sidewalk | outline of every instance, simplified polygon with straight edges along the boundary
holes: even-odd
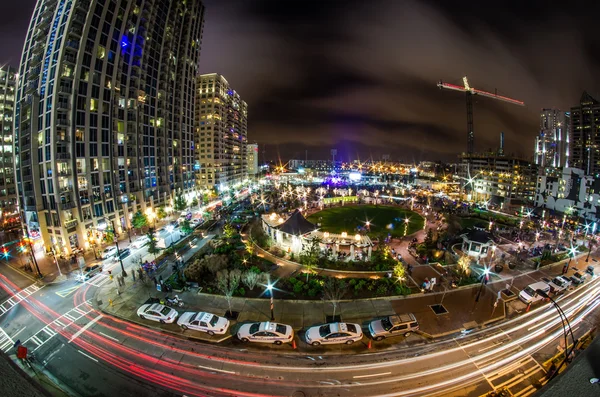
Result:
[[[477,284],[441,292],[423,294],[419,293],[404,297],[395,297],[340,301],[336,313],[341,316],[342,321],[359,323],[365,325],[371,319],[382,316],[412,312],[416,316],[423,334],[429,337],[437,338],[466,330],[478,328],[519,313],[525,306],[518,300],[511,302],[510,309],[506,303],[513,300],[523,287],[544,277],[552,277],[561,273],[563,262],[538,270],[516,275],[512,281],[512,297],[501,294],[495,309],[494,304],[498,298],[498,291],[505,290],[507,279],[492,281],[482,288],[479,302],[474,301],[481,285]],[[97,305],[106,313],[153,328],[180,335],[189,338],[212,342],[218,342],[226,338],[190,331],[183,331],[175,324],[162,325],[141,320],[136,316],[136,311],[150,296],[161,297],[165,294],[156,291],[152,282],[145,285],[138,280],[133,286],[129,277],[121,295],[117,295],[115,287],[111,285],[100,289],[96,295]],[[288,324],[297,330],[326,322],[326,316],[334,314],[331,302],[316,301],[285,300],[275,298],[274,313],[277,321]],[[205,311],[224,316],[229,308],[223,296],[187,291],[179,294],[186,304],[178,311]],[[234,297],[232,301],[232,309],[240,314],[236,322],[259,321],[268,321],[270,317],[269,300]],[[448,313],[436,314],[431,306],[441,304]],[[581,256],[572,262],[572,267],[578,264],[580,268],[584,262]],[[185,261],[193,255],[194,251],[183,256]],[[109,299],[113,299],[113,306],[109,305]],[[599,267],[596,262],[590,261],[589,263]],[[236,321],[232,321],[234,330]],[[569,274],[574,273],[571,267]]]

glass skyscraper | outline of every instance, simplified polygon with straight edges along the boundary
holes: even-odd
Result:
[[[15,128],[17,159],[17,188],[26,230],[37,246],[68,254],[75,248],[86,248],[101,241],[105,231],[114,223],[117,234],[131,227],[131,217],[135,212],[162,205],[170,206],[175,194],[191,194],[195,184],[194,175],[195,152],[193,130],[195,90],[204,18],[204,8],[200,0],[38,0],[27,33],[19,69],[20,83],[16,99]]]

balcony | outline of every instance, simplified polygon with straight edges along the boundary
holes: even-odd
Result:
[[[32,80],[28,82],[25,88],[25,92],[28,93],[32,93],[36,91],[38,86],[38,81],[36,80]]]
[[[88,0],[81,0],[76,2],[76,8],[86,13],[89,11],[90,3]]]
[[[78,223],[77,219],[71,219],[67,221],[65,221],[65,228],[70,234],[70,232],[74,232],[77,227],[77,223]]]
[[[70,123],[69,119],[67,118],[57,118],[56,121],[56,125],[59,127],[69,127]]]
[[[68,32],[68,37],[71,38],[80,39],[82,34],[82,27],[79,25],[73,24],[72,23],[71,28]]]
[[[75,53],[77,53],[79,49],[80,42],[76,40],[68,40],[65,44],[65,50],[67,51],[71,51]]]
[[[72,93],[72,89],[71,85],[65,84],[61,84],[59,87],[59,93],[64,94],[70,94]]]
[[[71,209],[76,208],[76,203],[72,201],[69,201],[65,202],[61,202],[60,205],[60,209],[63,210],[67,210]]]
[[[74,65],[76,62],[76,57],[72,55],[68,54],[66,54],[63,58],[63,62]]]
[[[70,160],[71,158],[70,153],[56,153],[55,158],[58,160]]]
[[[76,25],[82,27],[85,23],[85,16],[79,13],[76,13],[72,19],[72,25],[74,26]]]
[[[72,175],[72,171],[69,169],[62,169],[57,172],[58,177],[59,176],[68,177]]]
[[[31,166],[31,160],[30,158],[28,159],[21,160],[21,166],[26,167]]]
[[[59,110],[69,110],[71,109],[71,105],[69,102],[65,101],[59,101],[57,102],[56,103],[56,108]]]

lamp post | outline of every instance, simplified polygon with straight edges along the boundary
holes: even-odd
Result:
[[[123,262],[121,257],[120,250],[118,245],[118,241],[115,234],[114,240],[115,238],[115,244],[117,251],[117,256],[119,259],[120,264],[122,271],[122,275],[123,277],[127,277],[127,274],[124,268]],[[113,234],[114,234],[116,230],[115,231],[114,221],[111,220],[111,225],[113,230]]]
[[[555,300],[550,297],[546,292],[538,288],[536,291],[542,297],[550,300],[558,312],[561,323],[563,328],[563,332],[565,347],[565,356],[563,360],[560,365],[556,368],[549,381],[553,379],[559,372],[559,371],[566,362],[568,358],[572,353],[575,347],[577,341],[574,337],[572,329],[569,321],[566,315],[562,309]],[[571,334],[572,344],[570,351],[569,352],[568,345],[568,334]]]
[[[273,284],[272,284],[269,282],[266,287],[268,292],[269,292],[270,298],[270,305],[271,321],[274,321],[274,305],[273,288]]]
[[[589,258],[591,253],[592,246],[592,242],[591,238],[588,242],[588,254],[586,258],[585,262],[589,262]]]
[[[169,233],[170,239],[169,249],[170,248],[172,248],[173,242],[172,232],[174,231],[174,227],[173,225],[169,225],[166,227],[166,231]]]
[[[487,267],[486,267],[484,263],[484,267],[480,286],[476,297],[475,302],[478,302],[485,282],[486,281],[490,271],[491,265],[492,267],[493,258],[495,253],[496,247],[494,244],[491,248],[492,248],[492,252],[489,263]]]

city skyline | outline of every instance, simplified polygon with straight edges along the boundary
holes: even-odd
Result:
[[[505,132],[507,151],[531,157],[530,144],[539,132],[539,113],[542,108],[570,109],[585,89],[594,97],[599,81],[591,72],[597,63],[585,24],[575,23],[585,15],[578,7],[558,11],[532,7],[487,11],[473,3],[455,7],[413,3],[377,2],[365,9],[358,3],[332,1],[305,9],[298,3],[218,1],[207,0],[207,14],[200,73],[222,73],[249,104],[251,137],[261,145],[261,155],[268,159],[303,158],[307,149],[310,158],[328,158],[329,149],[336,146],[342,158],[377,158],[384,154],[407,161],[428,159],[454,161],[458,152],[464,151],[466,122],[463,100],[456,94],[438,91],[437,80],[457,83],[466,74],[474,87],[493,92],[496,86],[500,93],[525,101],[526,107],[522,109],[487,100],[475,100],[475,150],[495,149],[498,133]],[[8,44],[23,41],[25,26],[19,27],[23,6],[18,7],[4,26],[12,31],[0,44],[1,60],[14,64],[22,45]],[[543,61],[546,41],[554,42],[563,55],[550,63]],[[556,21],[551,32],[538,28],[543,17]],[[519,140],[522,136],[528,138],[525,144]],[[533,32],[544,31],[545,37]],[[360,14],[366,16],[357,23]]]

